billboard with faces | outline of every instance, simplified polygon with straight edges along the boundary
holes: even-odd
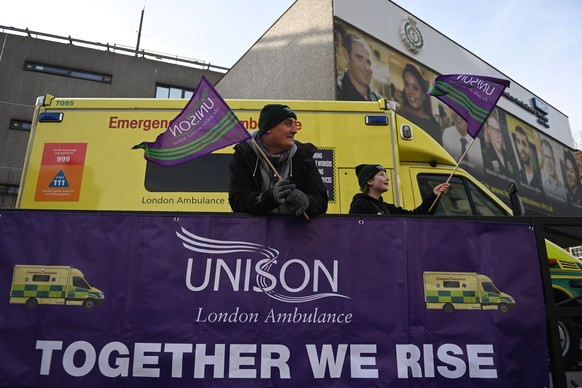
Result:
[[[527,215],[572,215],[572,211],[582,216],[582,200],[580,179],[572,150],[542,133],[528,124],[501,109],[496,107],[462,161],[461,166],[484,184],[501,199],[509,205],[508,187],[513,181],[517,184]],[[334,25],[336,85],[336,100],[372,100],[383,98],[396,102],[397,112],[425,130],[458,161],[465,149],[466,143],[472,140],[466,133],[464,122],[447,106],[435,98],[430,98],[426,92],[438,73],[390,46],[336,17]],[[543,179],[547,175],[553,179]],[[545,182],[547,187],[540,183]]]

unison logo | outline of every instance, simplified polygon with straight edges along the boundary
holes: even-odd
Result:
[[[197,257],[188,259],[186,278],[186,287],[193,292],[199,292],[205,290],[220,291],[226,287],[238,292],[261,292],[276,300],[289,303],[301,303],[329,297],[350,298],[338,293],[339,283],[339,262],[335,259],[328,267],[320,260],[304,260],[296,258],[284,260],[278,258],[280,252],[276,249],[245,241],[230,241],[211,239],[199,236],[183,228],[175,234],[182,240],[183,247],[194,252],[205,254],[205,260]]]

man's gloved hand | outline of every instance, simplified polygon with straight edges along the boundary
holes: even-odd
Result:
[[[280,204],[285,204],[285,200],[291,193],[296,188],[295,184],[289,183],[291,182],[287,179],[276,182],[273,188],[273,194],[276,201]]]
[[[288,206],[290,211],[296,215],[294,216],[298,216],[305,212],[309,205],[309,199],[301,190],[295,189],[288,195],[286,199],[286,203]]]

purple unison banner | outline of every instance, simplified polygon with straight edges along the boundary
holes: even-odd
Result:
[[[307,221],[283,217],[237,217],[229,215],[169,215],[8,211],[0,214],[0,386],[215,387],[469,387],[547,386],[548,382],[548,359],[543,298],[535,237],[527,225],[432,219],[321,217]]]

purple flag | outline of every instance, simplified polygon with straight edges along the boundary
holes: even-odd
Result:
[[[223,99],[203,75],[201,79],[195,93],[180,114],[171,121],[166,131],[158,136],[155,142],[144,142],[131,149],[143,149],[145,158],[151,161],[164,166],[172,166],[184,163],[217,150],[250,138],[250,135]]]
[[[427,94],[434,96],[443,102],[465,119],[467,123],[467,130],[470,136],[475,138],[499,99],[505,89],[511,83],[508,80],[476,75],[458,74],[450,74],[437,76],[433,84],[428,91]]]

